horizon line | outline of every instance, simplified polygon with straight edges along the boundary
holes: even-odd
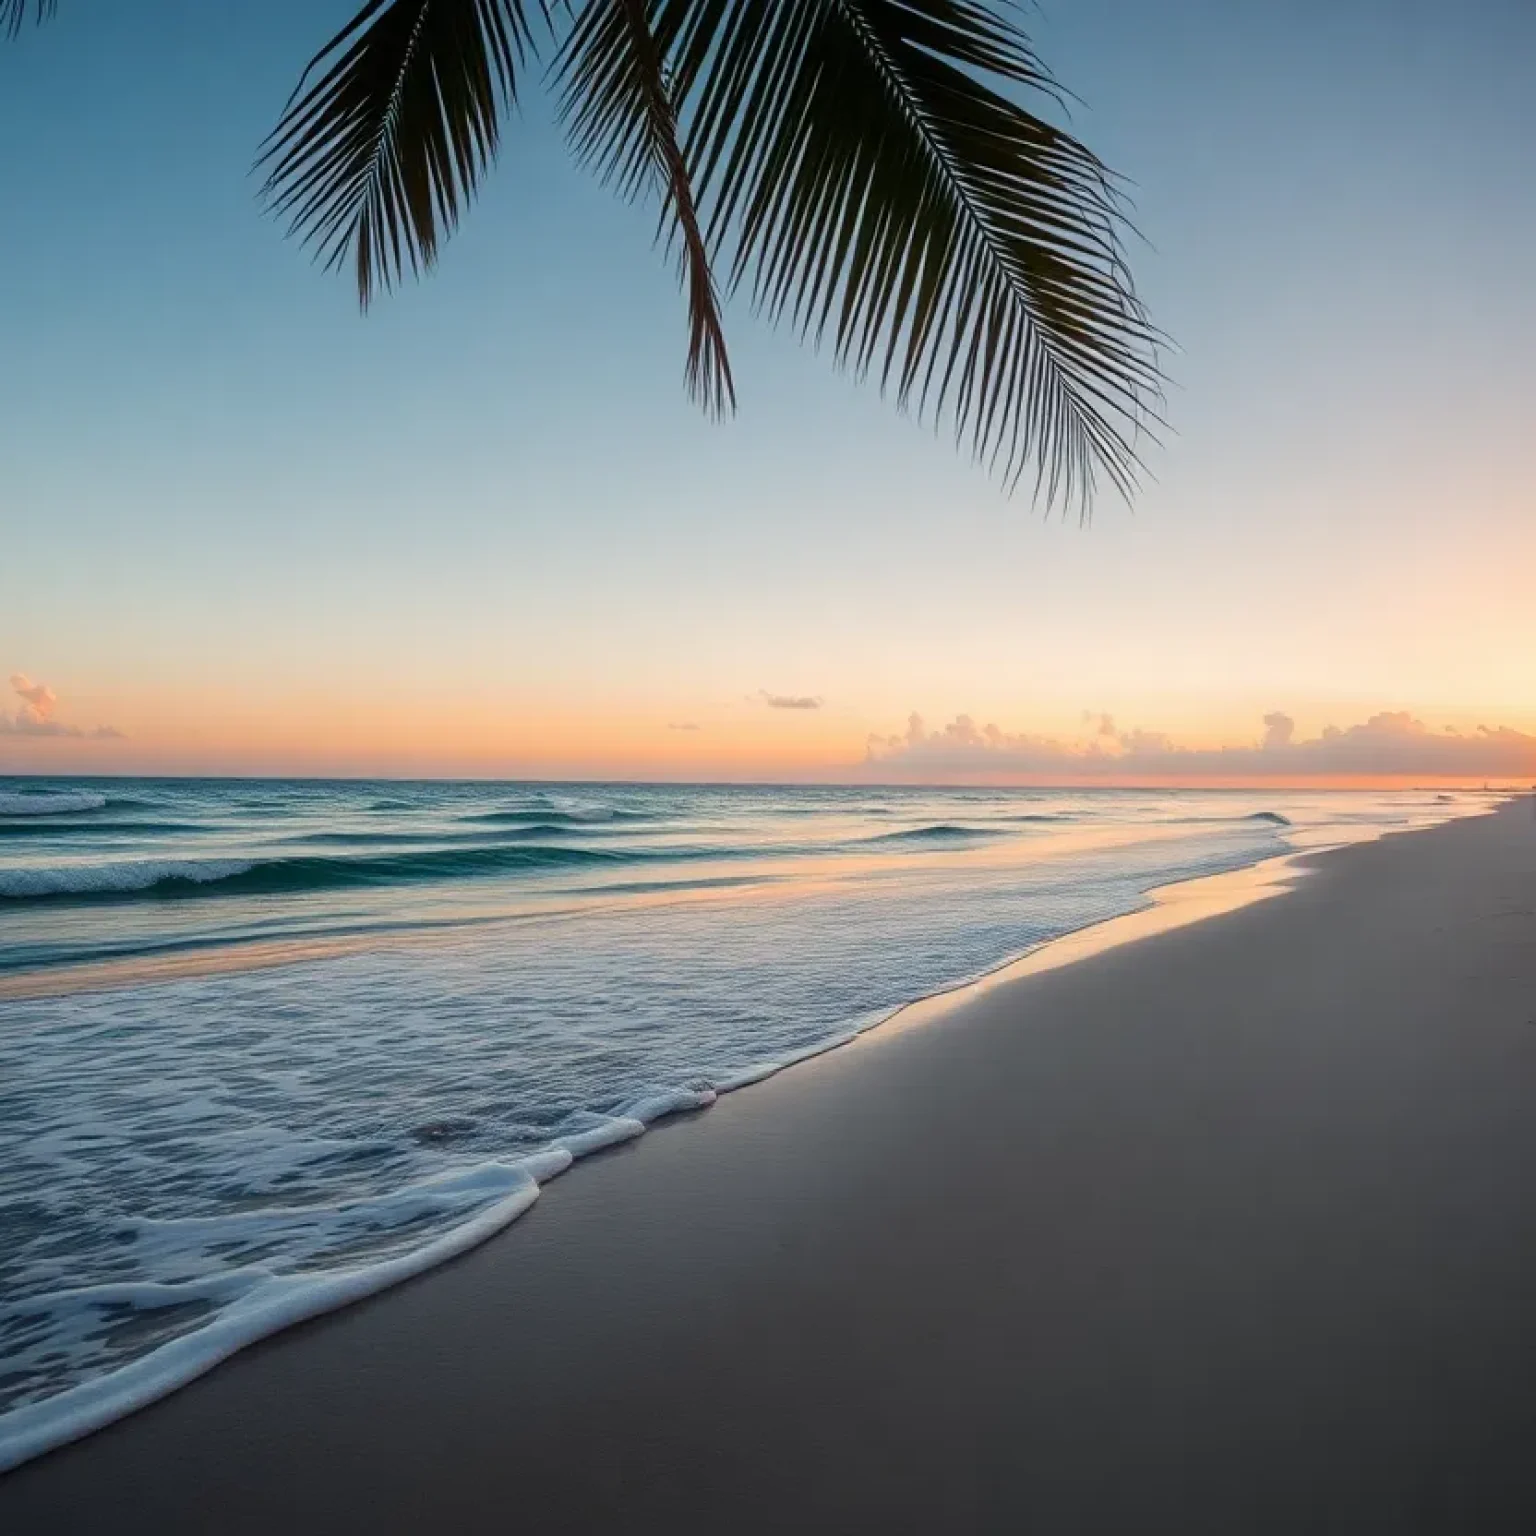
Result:
[[[1349,775],[1319,775],[1306,778],[1217,776],[1208,781],[1149,776],[1120,780],[1102,776],[1079,779],[954,780],[748,779],[700,779],[524,776],[485,774],[353,774],[200,772],[45,773],[0,771],[0,780],[32,783],[177,781],[336,784],[491,784],[541,786],[580,785],[615,788],[920,790],[1030,790],[1082,792],[1139,790],[1240,792],[1261,789],[1335,791],[1382,789],[1536,792],[1536,783],[1523,777],[1479,778],[1475,776]]]

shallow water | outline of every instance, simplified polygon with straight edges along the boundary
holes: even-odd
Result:
[[[569,1159],[866,1028],[906,1002],[979,975],[1045,940],[1139,907],[1154,886],[1484,808],[1485,795],[984,790],[190,781],[8,782],[0,795],[0,1467],[156,1394],[254,1336],[425,1266],[511,1219]]]

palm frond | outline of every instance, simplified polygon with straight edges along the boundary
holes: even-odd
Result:
[[[687,162],[679,142],[676,107],[664,59],[664,47],[652,27],[656,0],[589,0],[561,55],[558,71],[564,83],[563,113],[577,154],[629,198],[654,189],[662,203],[662,229],[677,239],[689,302],[690,338],[686,370],[689,390],[712,415],[719,415],[735,404],[734,384],[725,347],[717,291],[695,201]]]
[[[1023,103],[1061,95],[1019,25],[1014,0],[585,0],[556,66],[575,150],[628,196],[655,188],[690,298],[689,386],[715,412],[734,401],[712,264],[771,318],[785,320],[925,419],[945,423],[1011,486],[1033,465],[1037,498],[1087,509],[1102,477],[1128,497],[1139,473],[1141,437],[1158,423],[1161,339],[1136,297],[1122,251],[1126,213],[1115,178],[1072,134]],[[496,151],[500,123],[533,45],[529,17],[568,0],[370,0],[319,54],[265,148],[268,198],[331,266],[353,257],[361,299],[432,262]]]
[[[674,76],[688,103],[688,149],[711,238],[732,247],[731,283],[747,283],[759,308],[817,340],[829,337],[837,359],[861,374],[872,370],[921,416],[943,419],[1012,485],[1033,462],[1038,496],[1088,509],[1100,472],[1128,496],[1139,468],[1138,437],[1156,417],[1159,339],[1134,294],[1121,250],[1122,210],[1113,179],[1096,157],[1068,134],[1012,99],[1020,91],[1057,92],[1003,0],[663,0],[658,29],[676,36]]]
[[[519,72],[535,42],[529,12],[548,12],[542,0],[367,0],[360,10],[314,57],[258,162],[268,168],[265,197],[329,268],[352,258],[360,300],[365,307],[375,291],[434,264],[442,238],[452,232],[498,148],[501,114],[515,101]]]
[[[57,13],[57,0],[0,0],[0,31],[14,37],[21,30],[30,12],[39,25]]]

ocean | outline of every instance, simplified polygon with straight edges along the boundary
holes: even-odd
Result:
[[[0,779],[0,1470],[148,1402],[256,1338],[432,1267],[507,1225],[573,1160],[860,1034],[911,1001],[971,981],[1053,938],[1144,906],[1153,887],[1487,809],[1490,794],[669,786],[468,782]]]

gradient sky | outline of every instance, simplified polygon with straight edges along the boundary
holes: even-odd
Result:
[[[1536,729],[1536,286],[1536,9],[1525,0],[1305,0],[1283,7],[1218,0],[1047,0],[1031,25],[1038,47],[1077,96],[1080,134],[1137,186],[1137,278],[1157,322],[1177,339],[1169,437],[1134,513],[1105,500],[1088,531],[1008,499],[948,446],[735,304],[726,316],[742,409],[726,426],[707,424],[683,395],[684,309],[671,271],[651,246],[652,216],[620,204],[572,165],[536,96],[508,131],[501,167],[435,276],[359,316],[346,279],[322,273],[257,210],[249,164],[307,56],[356,1],[62,0],[60,20],[0,48],[6,240],[0,243],[0,672],[57,696],[44,710],[16,693],[0,737],[0,771],[246,771],[811,778],[854,770],[871,734],[908,740],[914,710],[935,730],[962,714],[1014,738],[1120,742],[1138,728],[1195,748],[1258,742],[1279,710],[1301,740],[1390,710],[1442,727]],[[775,709],[769,694],[820,703]]]

